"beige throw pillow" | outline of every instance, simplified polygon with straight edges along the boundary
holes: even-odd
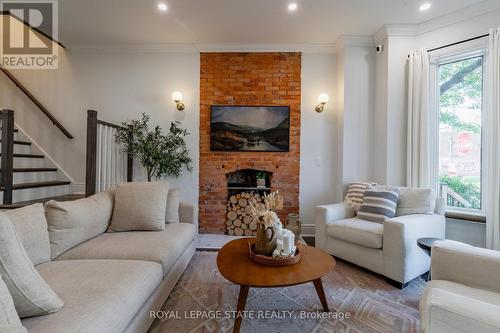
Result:
[[[20,238],[17,234],[13,225],[5,213],[0,212],[0,273],[13,299],[16,310],[18,314],[21,318],[43,315],[55,312],[62,308],[64,303],[52,290],[45,282],[36,270],[24,248]]]
[[[20,330],[24,329],[24,332],[27,332],[22,326],[20,319],[15,309],[14,305],[13,300],[4,282],[0,275],[0,332],[12,332],[16,331],[23,332]]]
[[[9,218],[13,225],[32,263],[35,265],[50,261],[50,246],[47,222],[45,216],[44,206],[40,203],[32,205],[17,209],[6,211],[5,213]]]
[[[164,230],[165,224],[166,205],[168,193],[168,186],[166,182],[132,182],[119,184],[116,189],[115,200],[111,224],[108,231],[127,231],[136,230],[141,231],[160,230]]]
[[[168,191],[168,196],[166,206],[166,212],[165,221],[168,223],[180,223],[179,216],[180,194],[180,192],[178,188],[173,188]]]
[[[49,201],[45,205],[51,248],[52,260],[72,248],[80,244],[105,232],[109,225],[112,216],[115,190],[111,189],[83,199],[65,202]]]
[[[416,214],[433,214],[435,209],[436,201],[436,197],[434,191],[431,189],[422,188],[418,188],[398,187],[397,190],[399,193],[399,199],[396,214],[398,216]]]

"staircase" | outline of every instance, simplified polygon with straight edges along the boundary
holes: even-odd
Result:
[[[56,199],[60,201],[68,200],[72,200],[83,196],[71,194],[71,180],[62,172],[28,138],[25,134],[15,128],[13,132],[12,177],[12,198],[11,202],[4,200],[4,195],[6,188],[2,181],[0,188],[0,199],[3,204],[0,204],[0,209],[7,209],[20,207],[37,202],[44,202],[52,199]],[[1,159],[5,158],[2,150],[6,145],[0,140],[1,145],[0,154]]]

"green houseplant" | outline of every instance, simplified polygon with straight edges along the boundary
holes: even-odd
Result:
[[[150,129],[149,125],[150,115],[143,113],[142,118],[122,123],[122,127],[116,131],[115,141],[123,145],[123,151],[131,155],[133,158],[138,159],[146,170],[148,181],[151,181],[153,177],[160,178],[163,176],[179,176],[183,168],[187,168],[188,172],[192,170],[192,160],[189,155],[189,150],[186,145],[184,138],[189,134],[185,129],[181,128],[179,122],[172,122],[168,133],[164,135],[160,126]]]

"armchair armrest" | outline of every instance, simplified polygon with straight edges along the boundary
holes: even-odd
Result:
[[[327,225],[332,222],[343,219],[351,218],[355,217],[355,212],[353,208],[348,204],[343,202],[334,204],[317,206],[315,208],[315,246],[323,250],[327,250]]]
[[[410,215],[401,216],[389,219],[384,222],[383,241],[384,263],[384,271],[386,276],[401,283],[405,283],[426,272],[429,268],[429,257],[417,245],[417,239],[425,237],[445,238],[445,217],[437,214],[414,214]]]
[[[500,292],[500,252],[491,250],[474,247],[466,244],[452,241],[441,241],[435,243],[432,248],[432,257],[431,261],[432,269],[432,280],[446,280],[466,285],[471,287]]]
[[[475,299],[441,289],[437,288],[430,290],[424,297],[421,302],[421,327],[423,332],[430,332],[434,333],[443,332],[467,332],[471,333],[482,332],[500,332],[500,318],[497,313],[500,313],[500,306]]]

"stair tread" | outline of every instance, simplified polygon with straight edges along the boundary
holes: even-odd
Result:
[[[67,185],[71,183],[70,181],[44,181],[42,182],[36,182],[24,183],[14,184],[13,186],[13,190],[27,189],[32,188],[46,187],[53,186]],[[0,190],[3,190],[5,188],[1,187],[0,186]]]
[[[14,173],[29,172],[54,172],[58,170],[57,168],[43,167],[41,168],[14,168],[13,171]],[[1,173],[1,168],[0,171]]]
[[[14,144],[23,145],[30,145],[33,143],[26,141],[14,140]],[[2,141],[3,140],[0,140],[0,144]]]
[[[44,155],[36,154],[21,154],[15,153],[14,152],[13,157],[24,158],[44,158]],[[1,156],[2,156],[1,152],[0,155]]]
[[[11,209],[20,208],[29,205],[37,203],[44,203],[50,200],[63,201],[70,201],[79,199],[84,198],[84,195],[76,194],[67,194],[69,195],[58,196],[45,198],[26,201],[14,203],[12,204],[0,204],[0,209]]]

